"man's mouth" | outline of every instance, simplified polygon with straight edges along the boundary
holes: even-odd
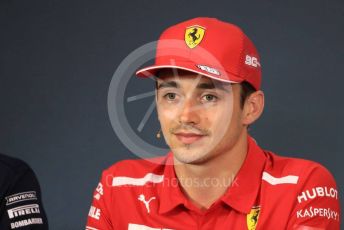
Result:
[[[183,142],[185,144],[191,144],[199,140],[205,136],[206,135],[204,135],[193,133],[180,132],[178,133],[174,133],[179,141]]]

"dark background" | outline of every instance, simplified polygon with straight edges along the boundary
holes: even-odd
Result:
[[[147,1],[65,0],[0,0],[0,152],[23,159],[31,165],[40,180],[45,207],[52,229],[84,229],[93,189],[97,184],[101,171],[120,159],[136,157],[117,139],[110,123],[107,108],[107,95],[112,75],[122,60],[131,52],[140,46],[157,39],[163,29],[178,22],[198,16],[215,17],[239,25],[254,42],[260,52],[263,69],[263,87],[266,97],[266,108],[262,117],[252,128],[252,134],[262,147],[287,156],[296,156],[313,160],[321,163],[330,169],[337,181],[341,199],[344,191],[343,157],[344,123],[342,119],[344,114],[343,98],[344,16],[344,4],[343,0],[267,1],[171,1],[151,0]],[[157,118],[153,116],[145,132],[154,137],[158,129]],[[145,110],[147,105],[143,103],[127,112],[140,116],[139,110]]]

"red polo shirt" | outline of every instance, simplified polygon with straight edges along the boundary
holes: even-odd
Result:
[[[115,164],[103,172],[101,180],[94,193],[94,198],[89,214],[86,230],[94,230],[127,229],[132,230],[141,229],[145,230],[164,229],[233,229],[238,230],[269,229],[291,229],[318,230],[322,229],[339,230],[340,211],[338,193],[335,182],[331,174],[322,166],[314,162],[300,159],[281,157],[273,153],[261,149],[250,136],[248,142],[248,153],[244,162],[238,173],[224,195],[215,202],[205,211],[201,211],[190,202],[182,192],[172,165],[173,157],[171,152],[165,157],[156,158],[152,161],[142,160],[125,160]],[[218,181],[208,181],[214,183]]]

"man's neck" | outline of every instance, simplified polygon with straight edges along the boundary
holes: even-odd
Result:
[[[243,163],[247,154],[248,146],[247,137],[247,133],[243,131],[243,133],[238,139],[238,140],[231,149],[226,152],[220,153],[202,164],[175,164],[174,168],[179,181],[180,181],[181,188],[184,193],[194,205],[202,210],[207,209],[226,192],[229,186],[231,185]]]

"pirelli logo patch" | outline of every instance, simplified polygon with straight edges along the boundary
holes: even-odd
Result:
[[[17,207],[12,209],[7,210],[9,218],[11,219],[14,218],[27,215],[38,213],[40,213],[39,205],[37,204],[29,204],[31,205],[26,205]]]

